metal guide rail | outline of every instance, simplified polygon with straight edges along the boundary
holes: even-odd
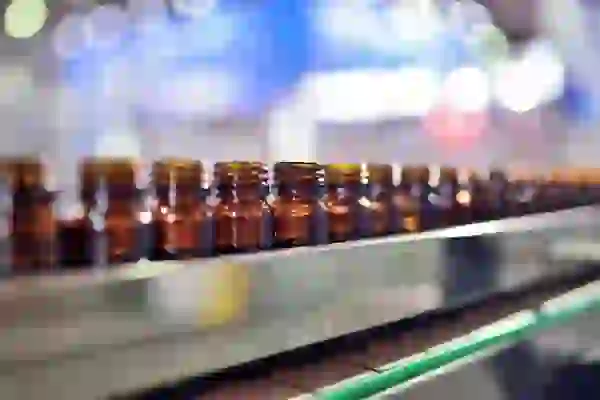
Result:
[[[593,271],[574,277],[545,281],[511,293],[490,296],[484,300],[452,310],[424,314],[383,326],[373,328],[264,359],[214,373],[186,380],[177,384],[129,394],[126,399],[146,400],[167,398],[182,399],[232,400],[242,398],[269,399],[290,399],[309,393],[331,393],[336,387],[345,390],[354,382],[365,383],[364,379],[381,373],[399,364],[398,360],[408,361],[416,359],[418,355],[437,345],[458,337],[462,337],[477,329],[525,309],[539,308],[544,302],[600,278],[600,271]]]
[[[395,386],[383,392],[375,389],[376,381],[349,382],[344,388],[325,389],[314,396],[319,399],[409,399],[422,400],[443,397],[505,399],[564,399],[568,398],[589,399],[597,398],[600,393],[598,358],[600,347],[600,280],[544,303],[539,309],[522,311],[463,337],[431,349],[426,352],[390,365],[383,373],[389,381],[395,380]],[[363,390],[361,396],[356,389]],[[430,367],[418,371],[422,367]]]
[[[140,263],[112,270],[101,270],[62,276],[11,280],[0,284],[0,324],[0,391],[8,398],[36,398],[40,396],[65,399],[94,398],[131,391],[206,373],[419,314],[425,311],[453,306],[497,292],[508,291],[538,280],[569,274],[581,267],[579,263],[549,263],[550,248],[560,240],[589,240],[600,233],[599,211],[592,206],[578,209],[471,225],[412,235],[399,236],[311,248],[303,248],[185,262]]]

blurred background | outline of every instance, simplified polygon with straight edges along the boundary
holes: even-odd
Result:
[[[596,82],[598,7],[591,0],[463,0],[0,0],[3,16],[0,43],[0,109],[3,126],[1,152],[43,154],[53,164],[58,185],[74,185],[76,160],[87,155],[134,155],[150,160],[162,156],[189,156],[207,161],[231,159],[316,159],[323,162],[358,160],[442,163],[481,168],[500,164],[543,170],[550,165],[577,164],[596,165],[600,139],[596,133],[600,88]]]

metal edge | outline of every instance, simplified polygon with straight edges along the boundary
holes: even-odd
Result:
[[[105,286],[121,282],[147,280],[175,273],[190,267],[218,263],[233,263],[238,264],[262,262],[278,258],[284,258],[308,254],[315,254],[396,243],[405,243],[429,240],[499,234],[503,233],[536,231],[559,227],[593,225],[597,224],[591,214],[599,215],[598,207],[590,206],[569,210],[466,225],[413,234],[406,234],[312,247],[305,247],[281,250],[266,251],[261,253],[197,259],[188,261],[167,262],[153,262],[144,260],[134,264],[128,264],[114,268],[97,268],[90,270],[34,277],[18,277],[0,282],[0,301],[13,301],[24,296],[36,296],[57,293],[62,295],[71,290],[83,289],[87,287]]]

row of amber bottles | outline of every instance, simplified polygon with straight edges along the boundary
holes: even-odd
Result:
[[[508,177],[500,171],[494,171],[485,176],[452,168],[404,167],[398,174],[389,164],[338,164],[322,166],[315,163],[280,162],[274,166],[272,183],[266,166],[258,162],[216,163],[210,189],[202,163],[193,160],[167,159],[155,162],[150,171],[151,185],[138,188],[139,176],[144,174],[139,165],[128,159],[89,159],[82,162],[79,169],[78,213],[65,216],[55,209],[63,193],[50,191],[43,164],[33,159],[12,159],[0,163],[3,233],[2,244],[2,267],[6,273],[32,273],[59,268],[114,265],[146,259],[157,260],[184,259],[240,252],[252,252],[274,248],[317,245],[391,234],[420,231],[596,203],[600,200],[598,174],[594,171],[556,171],[545,179],[518,173]]]

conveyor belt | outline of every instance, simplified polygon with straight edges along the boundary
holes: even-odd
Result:
[[[474,303],[453,311],[432,313],[396,323],[350,335],[334,340],[244,365],[197,379],[190,380],[171,387],[157,389],[128,397],[132,399],[196,399],[231,400],[243,398],[252,399],[291,399],[352,377],[385,369],[386,364],[422,351],[435,345],[463,335],[476,328],[487,324],[522,309],[535,308],[544,301],[600,277],[600,271],[593,271],[567,279],[557,279],[534,285],[514,293],[495,296],[481,303]]]
[[[586,287],[544,304],[535,317],[529,318],[530,323],[515,324],[507,329],[504,344],[498,345],[503,340],[495,340],[496,345],[491,346],[421,375],[415,379],[411,379],[368,398],[386,400],[400,399],[423,400],[445,398],[518,400],[523,399],[541,400],[566,399],[596,399],[600,394],[600,281],[596,281]],[[521,313],[522,321],[525,322],[525,313]]]
[[[128,393],[219,371],[249,362],[416,316],[425,312],[456,307],[500,293],[512,292],[533,283],[596,270],[598,266],[570,260],[555,261],[552,249],[563,241],[590,241],[600,236],[600,211],[593,206],[578,209],[470,225],[411,235],[404,235],[310,248],[301,248],[248,255],[175,262],[139,263],[121,268],[75,273],[65,276],[11,280],[0,283],[0,307],[11,311],[0,316],[0,391],[5,398],[34,399],[45,397],[76,400]],[[322,384],[342,379],[337,372],[330,375]],[[347,338],[340,342],[352,348],[358,339]],[[294,390],[312,386],[296,380]],[[351,376],[354,363],[344,363],[353,367],[340,375]],[[410,348],[411,340],[405,344],[391,347]]]

